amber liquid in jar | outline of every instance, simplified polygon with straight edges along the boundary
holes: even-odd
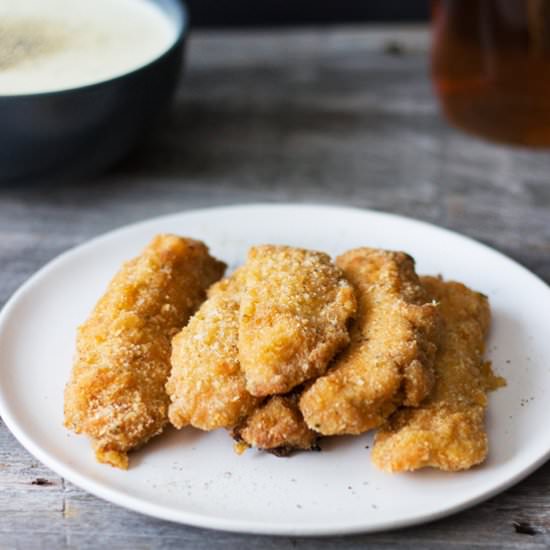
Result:
[[[550,147],[550,0],[436,0],[432,2],[433,16],[432,73],[435,88],[445,114],[453,124],[466,131],[497,141],[530,146]]]

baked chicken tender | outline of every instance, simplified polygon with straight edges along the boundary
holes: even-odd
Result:
[[[340,269],[333,264],[329,256],[323,253],[285,246],[264,245],[250,248],[246,265],[245,285],[241,301],[238,345],[241,366],[245,374],[247,390],[254,396],[263,396],[286,393],[303,382],[324,373],[331,358],[350,341],[346,322],[356,311],[356,301],[352,287],[345,279]]]
[[[400,472],[432,467],[450,471],[465,470],[485,460],[488,450],[488,440],[484,425],[484,417],[487,404],[487,392],[505,384],[504,379],[494,376],[489,363],[483,361],[484,343],[490,326],[490,310],[487,298],[457,282],[445,282],[438,278],[424,277],[422,282],[432,297],[439,302],[444,324],[444,328],[435,366],[437,380],[433,393],[423,405],[416,409],[406,408],[395,413],[376,435],[372,458],[375,465],[386,472]]]
[[[318,450],[317,444],[318,434],[308,428],[298,407],[298,395],[272,396],[253,412],[238,429],[234,430],[233,435],[238,442],[236,449],[240,449],[239,441],[247,446],[254,447],[268,451],[279,456],[286,456],[294,450]]]
[[[128,467],[128,451],[137,448],[162,431],[168,421],[169,400],[165,387],[170,370],[170,339],[188,320],[205,297],[207,287],[223,275],[226,266],[209,255],[207,247],[201,242],[172,235],[157,235],[139,256],[125,263],[113,279],[86,322],[78,328],[76,355],[70,379],[65,390],[65,427],[90,437],[98,461],[122,468]]]
[[[418,406],[432,389],[434,380],[433,365],[440,326],[438,308],[421,285],[414,268],[414,260],[404,253],[367,248],[350,250],[335,261],[355,288],[358,304],[358,314],[350,332],[351,344],[335,361],[326,375],[317,379],[303,394],[300,401],[300,408],[309,427],[324,435],[359,434],[380,426],[400,404]]]
[[[172,341],[172,370],[166,388],[172,402],[169,409],[169,419],[177,429],[189,425],[205,430],[234,427],[258,405],[259,399],[247,393],[245,378],[239,363],[238,342],[239,315],[240,296],[244,273],[241,268],[230,277],[215,284],[208,292],[209,298],[200,308],[190,321]]]

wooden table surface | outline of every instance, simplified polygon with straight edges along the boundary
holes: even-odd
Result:
[[[196,33],[191,40],[187,75],[181,84],[171,116],[132,157],[109,174],[87,183],[76,181],[45,187],[21,186],[0,188],[0,306],[26,278],[59,253],[105,231],[143,218],[200,207],[258,201],[345,204],[404,214],[459,231],[499,249],[550,282],[550,155],[488,144],[450,129],[440,116],[427,76],[427,35],[425,29],[373,28],[342,28],[267,32]],[[238,535],[183,526],[141,516],[92,497],[54,474],[27,453],[0,422],[0,548],[45,549],[85,548],[140,549],[150,548],[261,549],[297,548],[310,549],[385,547],[391,544],[427,548],[546,548],[550,546],[550,463],[512,489],[472,509],[446,519],[401,531],[343,538],[297,539]]]

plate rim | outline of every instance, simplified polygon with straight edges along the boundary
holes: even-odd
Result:
[[[443,507],[436,512],[416,514],[407,518],[381,520],[375,525],[354,522],[347,524],[341,522],[337,525],[321,525],[317,523],[270,523],[262,521],[223,518],[175,509],[169,506],[152,503],[139,497],[127,495],[100,482],[96,482],[79,473],[75,467],[66,466],[44,450],[30,438],[11,412],[0,382],[0,416],[17,441],[29,452],[54,472],[92,495],[138,513],[159,519],[192,526],[229,532],[282,536],[326,537],[388,531],[431,522],[472,507],[508,489],[527,477],[550,458],[550,447],[535,460],[507,480],[472,498],[460,503]],[[476,246],[513,264],[549,293],[550,287],[544,280],[512,258],[484,243],[456,231],[421,220],[375,209],[317,203],[278,202],[274,203],[259,202],[255,203],[241,203],[186,210],[154,217],[121,226],[96,236],[61,253],[46,263],[22,283],[6,302],[0,313],[0,337],[4,331],[11,313],[25,293],[41,281],[52,270],[75,255],[124,233],[161,222],[169,222],[186,215],[201,215],[240,210],[276,209],[283,210],[323,209],[342,214],[346,212],[371,216],[410,223],[468,241]]]

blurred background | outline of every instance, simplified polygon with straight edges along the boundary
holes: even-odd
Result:
[[[187,0],[194,27],[226,27],[325,24],[352,22],[356,23],[367,22],[387,22],[391,21],[412,22],[428,20],[429,12],[429,0],[368,0],[346,0],[338,2],[327,0],[302,0],[297,2],[290,0],[264,0],[259,2],[255,0]]]

